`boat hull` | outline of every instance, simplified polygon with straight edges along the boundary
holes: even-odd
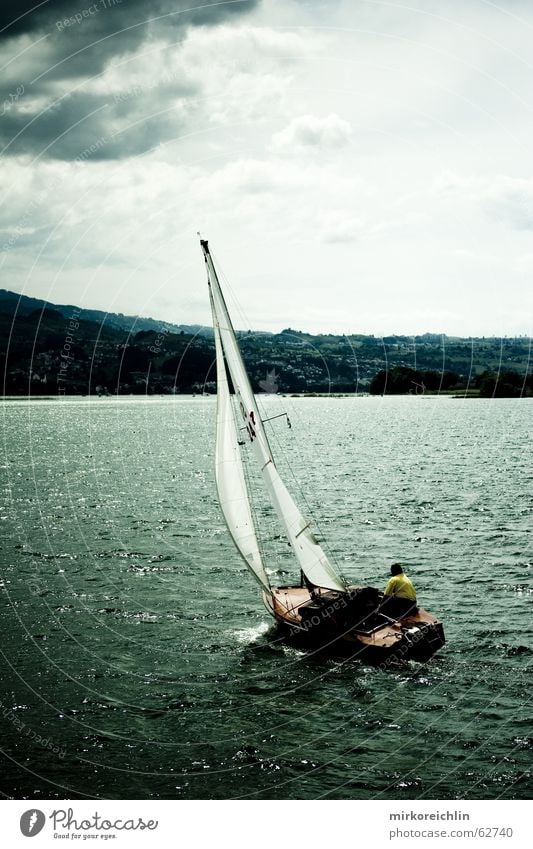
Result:
[[[441,622],[429,612],[420,607],[406,614],[393,616],[383,612],[385,599],[382,593],[372,587],[349,587],[345,594],[318,589],[312,594],[306,587],[275,587],[270,594],[264,593],[263,598],[266,608],[275,619],[286,639],[295,644],[357,659],[368,663],[390,665],[406,660],[427,661],[445,642],[444,630]]]

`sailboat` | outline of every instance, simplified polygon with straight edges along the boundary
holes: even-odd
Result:
[[[392,615],[383,594],[374,587],[350,585],[339,573],[328,557],[314,534],[311,521],[303,515],[280,475],[242,356],[207,240],[200,239],[206,266],[216,351],[217,391],[215,474],[219,502],[230,535],[240,555],[261,588],[264,606],[278,624],[283,636],[305,646],[311,646],[374,663],[410,660],[427,661],[445,642],[442,623],[430,613],[417,607],[399,616]],[[251,454],[280,526],[300,569],[299,585],[273,586],[259,539],[257,519],[252,510],[249,476],[245,473],[243,454],[245,450]]]

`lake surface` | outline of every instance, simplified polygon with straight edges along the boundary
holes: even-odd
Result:
[[[411,663],[390,671],[300,652],[281,643],[261,602],[258,589],[236,554],[217,505],[213,469],[214,398],[84,399],[5,402],[2,464],[1,647],[2,793],[15,798],[285,798],[289,799],[528,798],[531,794],[531,570],[528,435],[531,400],[462,400],[447,398],[264,398],[265,416],[289,411],[291,431],[280,417],[268,426],[280,468],[304,510],[310,510],[333,558],[350,581],[384,586],[391,561],[402,560],[417,589],[421,604],[443,619],[448,643],[427,665]],[[298,577],[287,547],[278,540],[271,511],[263,510],[274,583]]]

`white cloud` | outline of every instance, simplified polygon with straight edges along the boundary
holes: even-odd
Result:
[[[490,193],[485,202],[485,207],[488,213],[499,220],[507,222],[512,227],[517,230],[533,230],[533,180],[519,180],[513,179],[504,181],[507,185],[500,187],[499,193]]]
[[[298,3],[291,0],[272,0],[225,25],[155,32],[152,39],[116,56],[99,77],[72,76],[88,100],[111,101],[105,122],[121,132],[115,140],[116,161],[53,162],[13,156],[0,167],[0,243],[12,240],[3,257],[4,286],[62,301],[162,316],[189,323],[210,320],[196,230],[209,237],[248,316],[246,326],[268,329],[292,326],[325,331],[511,333],[524,331],[532,253],[526,241],[533,226],[531,117],[522,102],[533,79],[526,48],[527,28],[493,6],[468,3],[444,7],[436,0],[415,4]],[[32,111],[33,89],[28,88],[16,106]],[[38,96],[52,98],[62,87],[52,79]],[[89,145],[84,122],[78,127],[80,150]],[[37,75],[44,44],[32,54]]]
[[[490,218],[516,230],[533,230],[533,178],[515,177],[503,174],[481,175],[463,175],[447,172],[437,179],[434,184],[436,193],[446,198],[457,198],[469,204],[480,207]]]
[[[279,96],[290,80],[290,70],[319,38],[304,38],[300,34],[244,25],[231,27],[223,25],[215,27],[198,27],[190,29],[180,41],[174,44],[162,41],[145,43],[134,53],[113,59],[102,74],[86,83],[83,89],[86,93],[103,94],[120,99],[125,103],[148,93],[156,100],[163,92],[189,95],[203,107],[208,115],[231,118],[227,111],[232,108],[239,114],[249,113],[264,97]]]
[[[351,217],[349,214],[334,210],[322,215],[322,220],[320,228],[319,237],[323,242],[334,244],[339,243],[349,243],[357,240],[365,230],[365,223],[363,219]]]
[[[202,108],[211,123],[221,125],[242,121],[249,121],[260,124],[286,114],[286,95],[293,81],[293,74],[309,52],[316,50],[321,41],[318,36],[246,25],[238,27],[223,26],[210,29],[198,28],[190,31],[175,60],[187,79],[201,90]]]
[[[315,149],[322,151],[345,147],[349,142],[352,135],[352,128],[349,122],[335,114],[331,114],[325,117],[320,117],[308,114],[294,118],[289,125],[274,135],[272,139],[272,149],[276,152],[299,154],[304,150]]]

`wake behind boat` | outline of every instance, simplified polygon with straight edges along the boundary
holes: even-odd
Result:
[[[280,477],[242,357],[207,241],[200,239],[206,265],[215,341],[217,372],[217,414],[215,463],[218,498],[230,534],[241,556],[262,589],[265,606],[288,638],[304,644],[344,653],[371,662],[390,662],[404,659],[427,660],[445,643],[442,623],[426,610],[416,608],[407,614],[393,615],[382,592],[374,588],[348,585],[332,564],[313,533],[310,522],[302,513]],[[282,530],[299,565],[301,577],[300,586],[271,586],[265,564],[265,555],[260,546],[257,523],[252,510],[249,485],[243,462],[243,450],[252,454]],[[229,376],[234,392],[230,393]]]

